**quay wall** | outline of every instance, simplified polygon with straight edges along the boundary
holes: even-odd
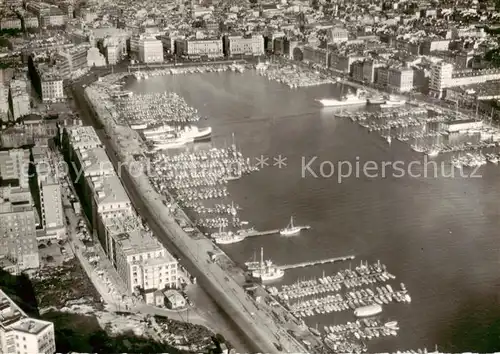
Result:
[[[254,349],[259,352],[274,353],[278,352],[274,343],[280,343],[287,352],[307,352],[302,346],[284,330],[276,326],[269,315],[262,315],[252,300],[236,282],[216,264],[210,262],[208,258],[208,250],[214,249],[211,241],[205,238],[201,241],[192,239],[189,235],[184,232],[169,213],[167,208],[158,199],[146,197],[152,194],[152,189],[147,176],[133,177],[126,171],[122,175],[122,179],[130,196],[133,201],[142,198],[145,205],[152,217],[147,219],[151,224],[156,223],[161,231],[157,236],[166,246],[173,247],[188,262],[187,266],[192,275],[197,277],[207,292],[231,319],[249,343],[253,343]],[[108,107],[103,107],[100,103],[104,102],[103,97],[98,100],[92,99],[95,95],[89,95],[91,88],[86,88],[85,97],[95,116],[104,125],[106,133],[110,136],[119,136],[113,116]],[[122,161],[132,158],[124,150],[118,149],[115,145],[113,150],[120,155]],[[138,198],[132,198],[133,194]],[[282,342],[287,339],[287,343]]]

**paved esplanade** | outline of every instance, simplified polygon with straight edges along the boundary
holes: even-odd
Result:
[[[277,353],[278,351],[274,343],[281,345],[286,352],[305,352],[304,348],[284,330],[275,324],[271,317],[263,311],[259,310],[254,302],[235,281],[216,264],[210,262],[208,252],[213,249],[212,243],[207,239],[195,240],[188,236],[169,214],[168,209],[164,206],[156,192],[152,188],[146,176],[131,178],[130,174],[122,171],[121,176],[125,187],[131,199],[141,215],[147,220],[155,233],[167,246],[174,247],[184,258],[185,264],[192,274],[197,277],[205,289],[231,318],[254,345],[256,351],[268,353]],[[101,139],[110,153],[110,157],[113,163],[118,167],[118,159],[115,153],[122,152],[122,149],[101,135]],[[108,133],[119,138],[109,122],[103,122],[108,128]]]

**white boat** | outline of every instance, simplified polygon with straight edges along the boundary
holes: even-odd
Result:
[[[334,99],[317,99],[316,101],[323,105],[325,107],[340,107],[345,106],[364,105],[368,102],[365,100],[367,99],[359,97],[358,95],[349,93],[341,98],[340,100]]]
[[[371,105],[379,105],[385,103],[386,99],[382,96],[377,96],[375,97],[371,97],[367,99],[367,103]]]
[[[167,139],[160,141],[155,141],[153,145],[153,150],[157,151],[160,150],[179,148],[182,147],[188,143],[193,142],[193,139],[181,138],[170,138],[172,139]]]
[[[130,128],[134,130],[142,130],[147,128],[147,124],[145,123],[132,123],[131,125],[130,123]]]
[[[439,149],[432,149],[428,151],[427,154],[430,157],[435,157],[439,155],[440,151]]]
[[[365,306],[358,308],[354,310],[354,313],[356,317],[367,317],[376,315],[381,313],[382,311],[382,306],[378,304],[374,304],[366,306]]]
[[[264,261],[263,248],[261,248],[261,253],[260,268],[252,271],[252,276],[255,278],[260,279],[264,282],[265,281],[270,281],[279,279],[284,276],[284,271],[275,265],[274,265],[272,261],[268,260]]]
[[[386,139],[387,142],[390,146],[392,142],[392,140],[391,136],[387,136]]]
[[[291,217],[290,222],[287,226],[286,228],[280,230],[280,235],[288,236],[297,234],[298,233],[301,231],[301,227],[294,226],[293,221],[293,217]]]
[[[406,104],[406,100],[400,99],[396,97],[391,95],[384,103],[379,106],[382,108],[389,108],[402,106]]]
[[[244,236],[236,234],[231,233],[233,232],[228,232],[228,233],[217,236],[219,237],[214,237],[214,240],[216,244],[231,244],[240,242],[244,240],[245,238]]]
[[[202,141],[211,139],[212,128],[210,127],[203,128],[199,128],[195,126],[187,126],[182,130],[178,133],[180,137],[187,138],[192,138],[194,142],[198,141]]]
[[[144,135],[147,139],[155,136],[159,136],[164,134],[167,133],[173,132],[176,130],[175,129],[169,126],[164,124],[159,126],[147,128],[142,131]]]

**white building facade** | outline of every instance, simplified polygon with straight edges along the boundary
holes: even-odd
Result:
[[[256,35],[251,37],[233,36],[228,37],[228,56],[241,55],[248,55],[259,56],[264,54],[264,37],[261,35]]]
[[[161,40],[154,39],[150,38],[142,38],[139,42],[139,60],[144,63],[160,63],[164,61],[164,56],[163,45]]]

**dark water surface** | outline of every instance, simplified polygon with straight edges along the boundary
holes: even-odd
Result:
[[[408,146],[396,141],[390,146],[376,133],[371,133],[349,120],[332,117],[333,111],[319,107],[313,99],[338,95],[339,88],[333,85],[291,90],[281,84],[269,81],[251,72],[242,75],[231,73],[157,77],[131,84],[131,89],[138,92],[176,91],[208,118],[201,125],[211,125],[214,130],[213,142],[217,147],[230,143],[233,132],[244,155],[254,158],[263,154],[272,160],[280,154],[287,157],[287,168],[269,167],[229,184],[229,190],[235,202],[244,208],[239,215],[260,230],[284,227],[293,214],[297,224],[311,225],[312,229],[296,237],[264,236],[224,247],[230,256],[243,264],[263,245],[265,255],[278,264],[284,264],[351,254],[356,256],[353,267],[361,260],[384,262],[397,278],[393,285],[404,282],[412,296],[412,304],[396,303],[384,306],[383,319],[399,320],[401,328],[398,337],[382,338],[369,342],[369,352],[439,346],[444,351],[494,351],[500,349],[499,264],[499,211],[500,169],[490,164],[481,168],[482,178],[434,178],[431,170],[428,178],[394,177],[389,167],[385,177],[350,176],[339,183],[337,173],[330,178],[315,178],[307,172],[304,178],[301,172],[302,157],[307,162],[313,156],[319,157],[312,169],[319,174],[319,162],[330,161],[335,165],[340,161],[360,162],[361,166],[368,160],[378,162],[399,160],[406,165],[413,160],[422,161],[422,155],[410,150]],[[349,267],[349,263],[286,271],[283,283],[316,277]],[[307,323],[312,326],[353,321],[352,313],[347,312],[308,318]],[[423,170],[417,166],[411,170],[415,173]]]

